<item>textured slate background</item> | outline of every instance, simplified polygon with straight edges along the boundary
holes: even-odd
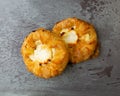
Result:
[[[0,96],[48,96],[46,95],[53,96],[99,96],[120,96],[120,0],[0,0]],[[63,74],[57,77],[47,80],[42,79],[36,77],[27,71],[21,57],[20,52],[20,48],[23,40],[26,35],[31,31],[37,28],[42,27],[49,29],[51,29],[55,22],[68,17],[75,17],[73,16],[80,18],[89,22],[93,24],[96,28],[99,38],[101,45],[101,53],[99,57],[73,66],[69,65]]]

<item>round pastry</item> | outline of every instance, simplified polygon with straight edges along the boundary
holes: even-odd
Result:
[[[74,64],[84,61],[92,57],[94,57],[98,56],[99,52],[99,48],[97,46],[97,41],[98,43],[96,32],[93,26],[87,22],[76,18],[74,17],[72,18],[68,18],[61,21],[57,22],[53,28],[53,33],[55,33],[59,36],[65,41],[68,46],[70,56],[70,60],[69,61]]]
[[[39,77],[46,78],[48,78],[53,77],[62,73],[66,66],[68,62],[68,54],[65,42],[58,36],[51,32],[42,28],[41,28],[37,30],[33,32],[32,32],[25,38],[21,48],[21,53],[23,57],[24,62],[28,70],[34,74]]]

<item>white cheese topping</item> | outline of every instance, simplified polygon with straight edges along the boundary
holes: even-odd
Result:
[[[65,42],[69,44],[73,44],[77,42],[78,38],[78,37],[75,31],[73,30],[70,31],[66,29],[63,29],[61,32],[62,35],[63,33],[62,38]]]
[[[39,42],[35,42],[37,43],[36,51],[35,49],[33,54],[29,56],[32,61],[37,61],[41,63],[44,63],[49,61],[47,60],[51,60],[52,56],[52,51],[47,45],[38,43]]]

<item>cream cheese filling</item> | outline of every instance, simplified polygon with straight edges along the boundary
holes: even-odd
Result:
[[[75,31],[73,30],[69,31],[68,29],[64,29],[59,33],[62,35],[62,39],[68,44],[75,44],[77,42],[78,38],[78,37]]]
[[[55,49],[53,48],[49,48],[46,44],[42,44],[40,41],[36,41],[35,43],[36,45],[36,49],[33,51],[35,52],[28,57],[33,61],[37,61],[41,63],[46,63],[52,59],[53,57],[53,52],[54,54],[53,49],[55,52]]]

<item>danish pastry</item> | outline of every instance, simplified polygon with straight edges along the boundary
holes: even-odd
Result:
[[[53,77],[62,73],[66,66],[68,62],[68,55],[67,48],[65,43],[60,37],[49,31],[43,28],[39,28],[41,29],[38,29],[34,32],[32,32],[25,38],[21,48],[21,53],[23,57],[24,62],[28,70],[34,74],[39,77],[46,78],[48,78]]]
[[[70,57],[70,60],[69,61],[74,64],[84,61],[92,57],[97,57],[99,53],[99,48],[97,46],[98,41],[97,39],[97,35],[95,30],[93,26],[94,25],[92,25],[87,22],[74,17],[72,18],[68,18],[61,21],[57,22],[53,28],[53,33],[55,33],[59,36],[65,41],[68,46],[69,53]]]

